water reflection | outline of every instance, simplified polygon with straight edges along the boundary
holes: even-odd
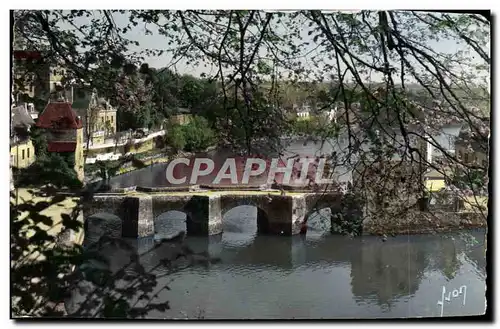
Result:
[[[121,219],[117,216],[109,213],[98,213],[91,216],[85,220],[85,232],[84,247],[97,241],[100,237],[104,235],[117,238],[122,236],[122,223]]]
[[[186,224],[187,216],[184,212],[178,211],[170,211],[161,214],[154,220],[155,234],[155,239],[159,240],[165,238],[170,238],[178,234],[182,231],[185,232],[188,230]]]
[[[198,317],[201,309],[205,318],[313,318],[439,316],[437,304],[444,285],[448,291],[467,284],[467,304],[463,307],[459,301],[446,306],[445,315],[483,314],[484,310],[485,277],[484,230],[465,231],[451,234],[408,236],[398,236],[384,241],[376,237],[363,237],[351,238],[327,234],[319,228],[303,236],[284,237],[274,236],[263,236],[256,234],[256,211],[254,207],[241,207],[233,214],[229,212],[224,220],[224,233],[217,236],[205,237],[187,237],[186,242],[189,247],[197,252],[207,251],[210,256],[220,258],[220,262],[209,265],[199,264],[171,274],[166,273],[165,269],[157,268],[155,273],[161,276],[158,280],[159,285],[172,281],[169,285],[172,290],[159,293],[159,301],[169,300],[172,309],[165,312],[152,311],[148,316],[160,318],[171,317]],[[165,221],[162,225],[172,231],[166,233],[159,229],[155,237],[131,240],[136,253],[147,253],[139,258],[139,262],[148,270],[155,268],[164,259],[172,256],[176,248],[167,244],[151,250],[162,234],[170,235],[182,226],[182,214],[170,214],[177,221],[178,227]],[[115,247],[100,251],[102,255],[112,260],[112,266],[117,267],[128,259],[127,252]],[[89,222],[86,239],[96,239],[93,235],[104,232],[92,227]]]
[[[307,239],[321,239],[325,235],[330,234],[331,228],[331,208],[324,208],[310,214],[307,219]]]

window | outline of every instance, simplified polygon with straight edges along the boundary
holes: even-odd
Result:
[[[57,70],[53,70],[53,74],[54,76],[57,75]]]
[[[467,163],[469,162],[469,154],[465,152],[464,155],[464,162]]]
[[[25,151],[23,148],[22,153],[22,160],[26,159],[25,158]]]
[[[113,116],[111,116],[110,119],[111,123],[113,123]]]
[[[27,157],[29,160],[30,156],[30,150],[28,147],[27,152]]]
[[[106,122],[105,121],[105,117],[102,117],[102,123]]]

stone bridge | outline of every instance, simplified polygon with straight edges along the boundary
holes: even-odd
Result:
[[[118,216],[122,221],[122,237],[142,237],[154,235],[154,220],[164,213],[170,211],[183,211],[187,217],[187,235],[213,235],[222,233],[222,219],[226,212],[235,207],[245,205],[255,206],[257,210],[257,222],[258,232],[263,234],[292,235],[300,233],[301,225],[312,212],[322,209],[334,207],[341,202],[342,194],[337,192],[316,193],[302,192],[291,192],[285,193],[273,191],[186,191],[182,192],[159,192],[153,193],[137,192],[126,194],[111,193],[107,194],[97,194],[89,201],[85,201],[83,205],[83,214],[85,219],[100,213],[108,213]]]

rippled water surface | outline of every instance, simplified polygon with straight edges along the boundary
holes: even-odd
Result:
[[[465,306],[461,297],[445,303],[443,316],[483,314],[485,307],[485,271],[484,230],[458,232],[450,234],[389,237],[385,242],[376,237],[349,238],[327,234],[329,226],[318,214],[311,222],[311,227],[306,236],[282,237],[256,235],[256,208],[241,206],[230,211],[224,218],[224,234],[205,238],[188,237],[186,242],[196,251],[208,251],[211,257],[219,257],[221,262],[207,266],[196,265],[159,279],[159,287],[168,282],[170,289],[160,293],[157,302],[169,300],[171,309],[165,312],[150,312],[149,318],[205,318],[210,319],[351,318],[406,317],[421,317],[440,316],[441,308],[436,304],[441,298],[443,286],[449,292],[462,286],[467,286]],[[185,228],[185,215],[180,212],[168,212],[155,220],[156,236],[134,241],[139,254],[151,248],[156,240],[173,235]],[[89,221],[86,242],[94,240],[101,234],[120,235],[120,220],[107,216],[103,221],[96,219]],[[152,268],[168,253],[160,248],[140,258],[140,262],[147,268]],[[112,249],[102,251],[115,265],[126,262],[129,251]]]

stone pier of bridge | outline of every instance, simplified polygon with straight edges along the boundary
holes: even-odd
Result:
[[[294,235],[300,233],[301,226],[305,219],[313,212],[320,209],[333,207],[341,202],[342,194],[338,193],[291,193],[283,195],[262,192],[250,193],[234,193],[214,192],[199,194],[186,192],[186,193],[144,194],[137,195],[101,194],[94,195],[93,199],[83,203],[83,214],[85,219],[100,213],[106,213],[118,216],[121,220],[122,237],[144,237],[155,234],[154,222],[160,215],[169,211],[180,211],[185,213],[187,218],[187,235],[214,235],[222,233],[222,220],[226,212],[235,207],[244,205],[255,206],[257,210],[257,225],[259,233],[277,235]]]

